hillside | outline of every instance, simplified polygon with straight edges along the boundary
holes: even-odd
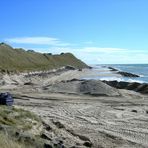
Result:
[[[70,53],[66,53],[59,55],[51,55],[47,53],[46,55],[44,52],[44,54],[36,52],[30,51],[25,51],[25,50],[20,48],[18,49],[13,48],[10,46],[4,43],[0,43],[0,67],[1,71],[30,71],[43,70],[47,70],[60,67],[63,66],[69,65],[73,66],[77,68],[84,68],[88,66],[73,55]]]

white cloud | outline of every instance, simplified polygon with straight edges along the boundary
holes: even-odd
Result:
[[[127,49],[117,48],[107,48],[103,47],[105,48],[95,47],[86,47],[82,49],[84,52],[91,53],[101,53],[99,52],[104,53],[120,52],[124,52],[128,50]]]
[[[57,38],[47,37],[22,37],[18,38],[11,38],[5,39],[5,41],[10,43],[25,44],[29,44],[44,45],[59,46],[67,46],[71,45],[69,43],[65,43],[61,41]]]
[[[116,64],[120,63],[124,64],[131,63],[148,63],[148,57],[147,59],[148,53],[148,52],[144,50],[135,50],[120,48],[109,48],[91,47],[82,47],[84,48],[71,49],[72,52],[79,58],[83,60],[87,63],[91,64],[95,64],[99,63],[102,64],[107,63],[114,64],[112,63]]]
[[[79,47],[75,44],[70,44],[63,42],[57,38],[45,37],[23,37],[21,38],[10,38],[5,40],[5,41],[10,43],[14,43],[18,46],[17,44],[24,44],[24,46],[27,46],[23,48],[27,49],[32,49],[39,52],[47,52],[55,54],[58,54],[62,52],[69,52],[73,53],[77,57],[85,62],[89,64],[106,63],[148,63],[148,57],[147,59],[148,53],[148,51],[143,49],[144,50],[139,50],[120,48],[103,47],[93,46],[91,47],[92,42],[86,42],[84,45],[84,42],[79,44],[80,45]],[[23,47],[23,45],[20,46]]]
[[[117,53],[125,53],[129,51],[128,49],[116,48],[107,48],[93,47],[84,47],[78,48],[78,47],[76,48],[72,47],[68,46],[70,47],[53,47],[52,49],[53,51],[57,51],[58,53],[58,51],[67,52],[79,53],[92,54],[98,54],[102,53],[106,54]]]

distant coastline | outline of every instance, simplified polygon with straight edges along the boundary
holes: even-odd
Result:
[[[96,76],[94,77],[87,77],[87,79],[96,79],[112,81],[115,80],[119,81],[132,82],[144,83],[148,83],[148,64],[98,64],[94,65],[90,65],[94,68],[92,69],[97,73],[98,73],[98,77],[96,73]],[[116,73],[113,71],[111,71],[107,68],[110,67],[111,67],[120,71],[126,72],[138,75],[139,76],[141,77],[127,77],[123,76],[111,75],[111,73]],[[109,73],[109,75],[104,76],[100,76],[100,73],[104,74],[105,73]]]

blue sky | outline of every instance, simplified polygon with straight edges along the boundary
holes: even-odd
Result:
[[[148,63],[148,0],[11,0],[1,0],[0,18],[1,20],[0,25],[1,29],[0,36],[0,41],[5,42],[15,47],[22,47],[26,49],[33,49],[40,52],[48,52],[53,53],[70,52],[74,53],[77,57],[89,64],[101,64],[108,63],[106,64],[119,63]]]

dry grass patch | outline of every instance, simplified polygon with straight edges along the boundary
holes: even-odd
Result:
[[[21,109],[13,107],[4,106],[0,106],[0,124],[3,125],[13,126],[19,129],[28,130],[30,130],[35,124],[39,124],[41,123],[41,119],[39,117],[32,113],[28,111]]]
[[[17,142],[11,139],[7,136],[1,133],[0,136],[0,147],[3,148],[26,148],[24,145]]]

